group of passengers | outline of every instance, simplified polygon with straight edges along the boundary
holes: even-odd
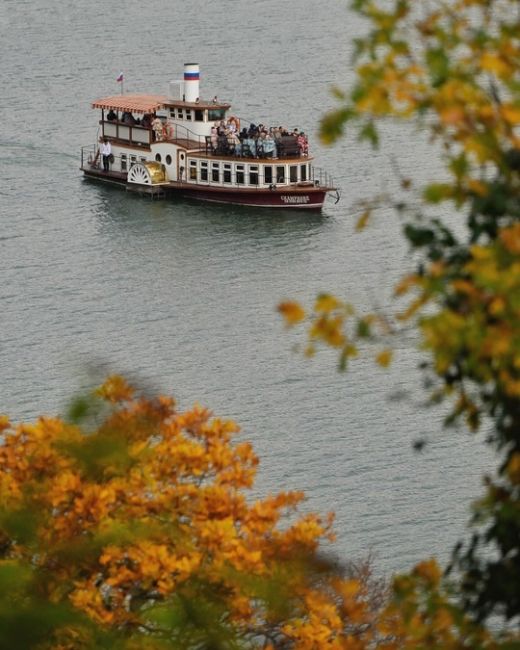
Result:
[[[231,117],[226,121],[215,122],[211,129],[210,141],[212,153],[219,155],[234,155],[240,157],[269,158],[276,159],[285,155],[293,155],[308,156],[308,140],[306,134],[296,128],[291,132],[283,126],[273,127],[268,127],[262,124],[251,123],[248,128],[244,127],[239,132],[239,122],[237,118]]]
[[[142,118],[136,118],[130,111],[124,111],[120,119],[121,123],[131,126],[137,125],[152,130],[155,141],[160,141],[172,139],[174,134],[174,125],[172,120],[168,119],[164,121],[155,114],[145,113]],[[107,115],[107,120],[112,121],[118,121],[118,114],[111,109]]]
[[[151,128],[153,120],[155,116],[148,113],[144,114],[142,118],[137,118],[129,111],[125,111],[121,114],[121,118],[119,118],[118,114],[111,108],[107,115],[107,121],[119,121],[124,124],[131,125],[139,125],[145,128]]]

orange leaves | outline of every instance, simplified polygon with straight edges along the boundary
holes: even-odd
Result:
[[[137,398],[124,380],[111,378],[97,394],[112,405],[96,430],[85,432],[57,420],[41,419],[34,425],[19,425],[0,447],[0,489],[4,508],[16,507],[15,513],[23,513],[23,522],[0,528],[3,542],[14,530],[17,537],[5,546],[20,560],[45,573],[53,600],[66,598],[94,623],[114,628],[140,631],[157,599],[193,598],[193,590],[203,586],[203,593],[218,594],[218,621],[223,617],[237,627],[236,634],[258,627],[259,639],[276,619],[280,630],[285,627],[285,639],[301,639],[302,644],[326,639],[343,648],[349,637],[342,633],[342,622],[348,608],[338,609],[336,601],[343,589],[342,581],[322,569],[315,554],[321,542],[332,539],[332,518],[295,512],[304,495],[285,491],[249,504],[243,490],[252,485],[258,461],[249,443],[232,444],[231,437],[239,429],[234,422],[210,417],[210,412],[198,406],[181,414],[173,411],[173,400]],[[332,316],[345,306],[331,296],[320,296],[316,305],[323,317]],[[320,588],[312,571],[318,571]],[[355,618],[352,607],[348,616]]]
[[[97,392],[101,397],[112,403],[123,402],[121,401],[131,400],[134,394],[134,390],[129,385],[123,377],[116,375],[111,375],[102,386],[100,386]]]
[[[344,345],[346,339],[343,330],[344,318],[340,315],[332,316],[332,317],[327,314],[323,314],[315,320],[309,331],[309,335],[311,339],[321,340],[330,346],[338,348]]]
[[[376,357],[376,361],[381,367],[386,368],[391,364],[393,353],[389,348],[378,353]]]
[[[442,572],[436,560],[432,559],[423,561],[416,566],[413,572],[413,574],[425,581],[425,583],[432,587],[437,587],[441,581]]]
[[[520,256],[520,223],[517,223],[508,228],[501,229],[499,236],[500,240],[507,251],[513,254]]]
[[[292,301],[286,301],[278,304],[278,310],[282,315],[287,325],[288,326],[292,326],[302,321],[305,317],[305,312],[299,303]]]
[[[11,424],[8,417],[4,415],[0,415],[0,434],[11,427]]]

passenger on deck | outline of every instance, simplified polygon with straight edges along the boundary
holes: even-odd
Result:
[[[150,128],[151,124],[151,117],[148,113],[144,115],[141,121],[141,125],[146,128]]]
[[[307,156],[308,156],[308,140],[304,132],[303,131],[298,135],[297,139],[298,145],[300,151],[300,155]]]
[[[241,153],[241,142],[238,136],[235,132],[230,131],[228,135],[228,145],[231,153],[240,157]]]
[[[212,153],[216,153],[218,144],[218,134],[217,125],[216,127],[215,125],[211,127],[210,137],[210,141],[212,150]]]
[[[224,131],[218,134],[217,145],[217,153],[221,155],[224,155],[228,153],[228,144],[227,137]]]
[[[172,118],[168,118],[164,127],[164,136],[166,140],[173,140],[174,136],[174,124],[173,120],[170,119]]]
[[[243,144],[249,149],[251,157],[255,157],[257,156],[257,152],[256,141],[253,137],[247,137],[243,142]]]
[[[136,121],[131,112],[125,111],[123,114],[122,118],[122,122],[126,124],[131,125],[135,124]]]
[[[112,108],[109,112],[107,115],[107,120],[110,121],[116,121],[117,119],[117,115]]]
[[[152,122],[152,128],[154,132],[155,140],[156,141],[162,141],[163,139],[163,124],[160,118],[156,116]]]
[[[265,155],[264,148],[264,144],[266,135],[264,131],[260,132],[258,137],[256,140],[256,156],[262,159]]]
[[[102,157],[103,166],[103,170],[106,174],[109,172],[110,162],[112,152],[111,145],[107,137],[104,137],[100,149]]]
[[[263,140],[263,154],[265,158],[277,158],[277,153],[276,144],[274,139],[271,134],[267,134]]]

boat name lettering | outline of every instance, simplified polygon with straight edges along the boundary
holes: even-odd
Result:
[[[282,195],[281,198],[282,201],[287,204],[300,204],[307,203],[311,200],[310,199],[308,195],[296,196],[292,196]]]

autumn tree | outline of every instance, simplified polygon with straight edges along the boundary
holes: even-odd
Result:
[[[332,537],[332,517],[297,513],[303,494],[287,491],[249,502],[246,493],[253,483],[258,461],[249,443],[232,441],[239,428],[231,421],[215,418],[202,406],[179,412],[172,398],[139,396],[122,378],[112,376],[92,397],[74,401],[69,419],[44,417],[32,424],[11,425],[6,417],[1,420],[0,469],[0,648],[151,648],[222,649],[255,648],[360,648],[381,639],[376,616],[384,604],[384,586],[374,581],[366,564],[343,568],[320,552],[320,545]]]
[[[354,0],[351,8],[366,19],[368,33],[355,41],[356,81],[350,90],[335,89],[338,106],[321,121],[321,138],[329,145],[342,136],[346,126],[356,128],[359,136],[378,147],[382,122],[401,120],[426,133],[442,152],[444,175],[421,188],[412,178],[400,176],[399,196],[368,197],[359,204],[358,230],[369,226],[381,205],[394,207],[401,220],[404,235],[419,258],[416,268],[410,269],[395,289],[396,297],[408,299],[408,308],[392,313],[360,313],[345,300],[329,295],[319,296],[309,314],[298,303],[286,302],[279,306],[289,325],[309,321],[307,353],[312,354],[320,342],[337,348],[342,369],[364,344],[374,345],[376,359],[383,367],[392,361],[391,338],[404,326],[418,329],[421,348],[428,353],[424,371],[436,384],[431,400],[444,400],[452,406],[447,424],[463,419],[471,430],[477,430],[485,417],[493,424],[489,439],[501,459],[495,476],[485,477],[486,492],[476,507],[474,534],[469,544],[456,548],[452,565],[452,578],[458,569],[464,607],[480,620],[496,614],[516,623],[520,622],[520,3],[516,0],[462,0],[419,2],[407,0]],[[441,216],[447,212],[458,216],[465,228],[451,228]]]

